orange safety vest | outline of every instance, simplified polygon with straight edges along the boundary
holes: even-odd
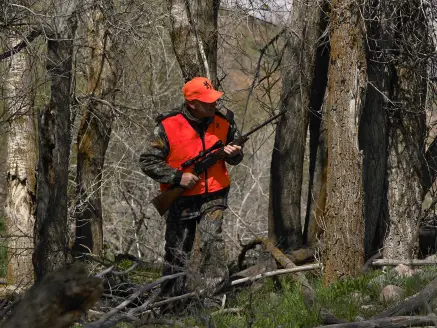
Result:
[[[209,124],[207,131],[205,133],[203,141],[193,128],[185,117],[181,114],[166,118],[161,121],[166,133],[169,144],[169,154],[166,161],[171,167],[180,169],[180,165],[184,162],[198,155],[200,151],[206,150],[220,140],[225,144],[230,124],[226,119],[218,115],[214,116],[213,122]],[[224,160],[220,160],[200,175],[201,179],[194,188],[185,190],[182,196],[198,195],[207,192],[213,192],[218,191],[229,186],[230,182],[229,175]],[[161,192],[166,190],[172,185],[168,184],[161,184]],[[192,172],[193,168],[189,167],[181,171],[185,172]]]

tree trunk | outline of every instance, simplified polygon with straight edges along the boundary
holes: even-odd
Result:
[[[328,163],[327,150],[327,131],[326,122],[322,121],[319,128],[317,149],[313,155],[315,157],[313,167],[310,166],[310,186],[304,232],[305,244],[309,246],[315,246],[320,239],[325,228],[323,221],[323,217],[325,212],[327,200],[327,167]],[[310,161],[313,160],[310,153]]]
[[[308,126],[311,90],[311,86],[314,78],[314,65],[316,54],[317,41],[321,34],[320,27],[321,14],[320,5],[321,1],[315,1],[300,0],[293,3],[293,10],[289,25],[287,45],[283,60],[282,95],[282,108],[290,110],[282,116],[277,127],[271,167],[269,218],[269,238],[284,250],[300,248],[303,243],[303,239],[301,219],[301,199],[303,166],[306,138]]]
[[[342,277],[351,277],[361,272],[364,261],[364,231],[362,173],[362,157],[358,145],[358,129],[367,86],[366,63],[361,15],[359,5],[353,0],[336,0],[331,2],[331,29],[330,33],[331,53],[329,72],[327,111],[328,137],[327,206],[325,217],[324,252],[324,262],[325,266],[324,283],[328,284]]]
[[[305,220],[304,235],[304,243],[311,247],[316,245],[322,233],[321,219],[325,210],[326,202],[326,182],[327,162],[326,120],[322,119],[324,114],[322,109],[326,88],[330,54],[329,47],[319,46],[317,50],[315,64],[315,71],[313,83],[311,90],[309,131],[310,135],[309,148],[309,183],[307,205]],[[327,27],[327,18],[323,13],[323,18],[321,24],[321,30],[324,31]],[[329,8],[325,8],[324,14]],[[322,41],[327,41],[325,37]]]
[[[367,60],[369,85],[365,105],[359,130],[359,142],[364,155],[363,162],[363,175],[365,226],[365,255],[367,259],[378,251],[382,246],[386,208],[386,186],[388,135],[387,108],[389,104],[390,75],[388,67],[380,60],[385,49],[390,48],[390,40],[386,25],[386,10],[381,2],[369,4],[366,12],[367,22],[368,46]]]
[[[33,231],[35,219],[35,197],[36,181],[35,177],[36,159],[36,130],[34,121],[32,97],[30,93],[30,69],[26,51],[21,51],[10,58],[10,68],[7,87],[8,91],[8,110],[12,118],[8,138],[8,146],[7,161],[8,165],[7,176],[8,191],[5,210],[8,241],[8,283],[26,285],[33,282],[33,267],[32,263],[33,241]],[[17,42],[12,41],[12,46]]]
[[[388,200],[389,222],[388,233],[384,241],[383,257],[392,259],[411,258],[417,256],[418,250],[418,235],[419,221],[422,211],[422,205],[423,189],[421,183],[424,170],[423,154],[425,153],[426,121],[425,109],[426,93],[427,60],[425,56],[429,52],[428,47],[426,23],[421,1],[393,1],[387,9],[391,13],[390,34],[395,36],[393,50],[391,58],[392,64],[393,90],[390,96],[391,102],[389,117],[389,149],[387,178],[388,182]],[[405,36],[411,34],[411,39]]]
[[[119,52],[115,45],[114,34],[110,33],[110,21],[113,17],[113,5],[112,1],[95,0],[90,13],[87,17],[88,45],[91,50],[88,74],[87,101],[83,108],[81,121],[77,137],[77,173],[76,177],[77,189],[77,197],[74,215],[76,223],[76,233],[74,250],[85,253],[89,252],[101,256],[103,248],[103,229],[101,196],[102,174],[106,152],[110,138],[112,125],[114,118],[114,112],[111,104],[114,102],[117,81],[117,77],[121,70],[115,57]]]
[[[63,266],[67,261],[67,201],[68,169],[71,139],[70,101],[72,91],[71,76],[72,70],[73,40],[76,23],[73,13],[76,5],[76,1],[62,1],[53,3],[55,14],[53,33],[48,34],[46,69],[51,83],[49,104],[43,109],[38,122],[39,144],[37,199],[36,219],[34,232],[35,250],[33,257],[36,279],[40,279],[47,273]]]
[[[203,76],[207,77],[212,81],[214,85],[217,85],[217,40],[218,36],[217,29],[218,12],[220,4],[220,0],[205,0],[201,1],[187,0],[167,0],[170,16],[171,25],[170,34],[173,47],[185,81],[189,80],[196,76]]]

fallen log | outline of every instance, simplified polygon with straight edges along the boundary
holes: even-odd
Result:
[[[289,254],[286,255],[291,259],[292,263],[298,264],[302,264],[314,261],[315,249],[316,248],[309,247],[306,247],[293,251]]]
[[[285,274],[294,273],[294,274],[299,272],[313,270],[321,268],[321,264],[310,264],[312,265],[297,266],[293,268],[276,270],[276,271],[267,272],[251,277],[247,277],[232,281],[229,285],[234,286],[250,281],[255,281],[264,278]],[[204,293],[204,289],[196,292],[192,292],[185,294],[173,297],[157,302],[151,304],[149,308],[156,308],[166,304],[185,299],[202,295]]]
[[[388,259],[377,259],[372,262],[372,266],[396,266],[402,264],[409,266],[420,266],[433,265],[437,265],[437,261],[435,260],[429,260],[409,259],[400,260]]]
[[[296,272],[291,276],[301,287],[305,305],[312,311],[319,309],[319,315],[321,316],[323,323],[330,324],[345,322],[337,318],[331,314],[326,309],[318,307],[315,291],[314,291],[304,274],[300,272]],[[285,269],[297,268],[298,266],[292,262],[292,260],[279,249],[267,238],[260,237],[253,240],[243,247],[238,260],[238,264],[242,266],[246,252],[257,245],[262,245],[265,251],[269,252],[276,261]]]
[[[377,319],[389,317],[394,316],[401,316],[405,314],[410,314],[415,312],[428,304],[437,294],[437,278],[436,278],[427,285],[418,293],[406,299],[402,302],[389,308],[377,315],[371,318],[373,319]]]
[[[319,269],[323,266],[320,264],[311,264],[309,265],[297,266],[293,268],[283,269],[279,269],[279,270],[261,273],[252,277],[246,277],[232,281],[230,286],[233,286],[244,283],[249,281],[253,281],[268,277],[272,277],[274,276],[292,273],[294,273],[313,270],[318,269]]]
[[[35,328],[66,328],[71,326],[75,322],[88,310],[94,305],[103,293],[103,284],[101,279],[94,277],[88,277],[88,273],[84,267],[80,265],[73,265],[48,274],[39,282],[35,284],[26,292],[21,300],[13,310],[8,319],[2,324],[2,328],[26,328],[30,327]]]
[[[370,320],[356,322],[337,324],[320,326],[316,328],[379,328],[377,327],[386,328],[399,328],[416,327],[431,326],[435,326],[436,322],[436,317],[429,315],[427,316],[401,316]]]

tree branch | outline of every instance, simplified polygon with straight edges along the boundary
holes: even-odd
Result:
[[[17,45],[12,48],[12,49],[0,54],[0,61],[8,58],[11,57],[23,49],[41,34],[43,32],[40,30],[33,30],[26,38]]]

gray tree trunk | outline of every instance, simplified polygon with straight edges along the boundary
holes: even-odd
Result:
[[[351,277],[361,272],[364,261],[364,202],[362,184],[362,157],[358,145],[358,130],[366,93],[367,83],[367,73],[363,26],[359,5],[354,0],[336,0],[331,2],[331,21],[330,30],[331,54],[329,72],[327,111],[328,156],[327,177],[327,206],[324,218],[324,245],[323,256],[325,269],[324,276],[324,283],[328,284],[342,277]]]
[[[287,45],[283,60],[282,93],[281,97],[282,101],[281,107],[290,111],[282,116],[277,127],[271,167],[269,218],[269,238],[285,250],[300,248],[303,243],[303,237],[301,219],[301,200],[303,167],[305,147],[309,116],[311,89],[314,76],[314,65],[316,53],[317,41],[321,34],[320,28],[321,12],[320,7],[321,1],[298,0],[293,3],[293,10],[289,25]]]
[[[32,263],[33,243],[33,231],[35,219],[36,165],[36,130],[34,118],[32,96],[30,92],[30,68],[26,51],[21,51],[10,58],[10,69],[7,81],[8,102],[7,106],[11,119],[8,137],[7,168],[7,180],[8,190],[5,210],[8,241],[8,283],[26,285],[33,282],[33,267]],[[13,39],[10,46],[14,46],[17,42]]]
[[[36,279],[41,279],[45,274],[63,266],[67,261],[67,201],[68,169],[71,140],[71,128],[70,109],[72,90],[72,64],[74,31],[76,27],[76,20],[74,14],[77,2],[74,0],[69,1],[57,1],[53,2],[54,16],[52,30],[45,31],[49,39],[47,43],[47,56],[46,67],[51,84],[49,102],[40,115],[38,122],[39,144],[37,199],[37,207],[34,238],[35,242],[35,251],[33,257]]]
[[[196,76],[203,76],[208,77],[217,87],[217,41],[218,35],[217,30],[218,12],[220,4],[220,0],[205,0],[201,1],[189,0],[167,0],[170,17],[170,35],[174,51],[182,72],[183,78],[187,81]]]
[[[120,56],[121,49],[117,48],[114,37],[117,33],[111,33],[111,22],[114,18],[113,5],[112,1],[95,0],[90,12],[86,17],[88,41],[88,47],[92,50],[89,57],[87,94],[88,98],[82,110],[82,117],[77,137],[77,173],[76,177],[77,189],[77,196],[74,214],[76,225],[76,233],[74,250],[85,253],[89,252],[101,256],[103,249],[103,229],[101,196],[102,174],[106,152],[110,138],[112,125],[114,118],[114,110],[111,106],[114,102],[118,75],[121,75],[121,68],[115,56]]]
[[[421,1],[405,1],[390,1],[392,11],[389,7],[392,19],[389,26],[391,35],[395,36],[393,50],[391,57],[393,80],[393,88],[390,96],[391,102],[389,117],[389,149],[387,177],[388,185],[388,206],[389,220],[388,232],[384,240],[384,247],[383,254],[385,258],[398,259],[415,257],[418,252],[418,231],[422,208],[423,189],[421,183],[424,170],[424,162],[426,130],[426,116],[425,112],[427,65],[427,60],[423,55],[428,53],[428,35],[426,25],[427,21],[424,12]],[[406,38],[410,34],[415,38]]]

